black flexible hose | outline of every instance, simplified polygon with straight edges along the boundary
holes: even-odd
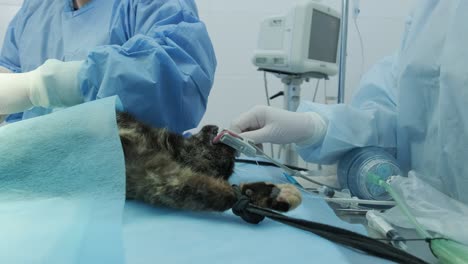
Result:
[[[316,234],[333,242],[359,250],[370,255],[386,259],[399,263],[418,264],[426,263],[426,262],[404,251],[372,238],[348,230],[325,224],[289,217],[268,209],[256,206],[248,202],[248,197],[242,194],[238,186],[233,186],[238,202],[233,206],[232,211],[246,221],[252,224],[258,224],[266,217],[278,222]]]

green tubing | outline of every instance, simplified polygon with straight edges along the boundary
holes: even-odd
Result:
[[[385,181],[381,179],[380,178],[379,176],[375,174],[369,173],[368,176],[368,181],[372,183],[380,186],[384,188],[392,197],[395,201],[397,203],[398,207],[402,212],[412,223],[415,227],[420,236],[424,237],[425,238],[432,238],[432,237],[417,221],[414,216],[410,213],[409,209],[404,201],[400,196],[399,194],[395,192],[391,186]]]
[[[377,175],[369,173],[367,177],[368,182],[378,185],[384,188],[392,197],[395,201],[398,207],[402,212],[412,223],[415,227],[420,236],[427,239],[430,239],[430,246],[433,253],[442,263],[459,264],[468,264],[468,246],[464,245],[452,240],[441,238],[434,238],[419,224],[414,216],[410,212],[408,207],[405,202],[400,196],[387,182],[383,180]]]
[[[448,239],[433,239],[430,244],[432,251],[442,263],[459,264],[468,264],[468,247],[464,245]]]

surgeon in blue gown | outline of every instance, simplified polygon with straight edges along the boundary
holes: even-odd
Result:
[[[397,149],[397,158],[404,171],[415,170],[425,181],[446,194],[468,204],[468,121],[468,29],[466,15],[468,11],[468,1],[420,0],[408,18],[401,46],[396,53],[381,60],[363,77],[358,90],[350,104],[326,105],[302,101],[297,113],[259,106],[241,115],[233,121],[231,129],[257,142],[288,143],[296,143],[299,152],[306,161],[329,163],[337,161],[345,153],[354,148],[369,146],[377,146]]]
[[[9,72],[0,74],[0,116],[7,117],[8,122],[43,115],[55,110],[88,101],[115,95],[119,96],[125,109],[140,119],[154,126],[164,126],[178,133],[197,126],[205,111],[209,93],[213,83],[216,61],[212,45],[204,24],[199,20],[194,0],[121,0],[26,0],[8,27],[0,57],[0,72]]]

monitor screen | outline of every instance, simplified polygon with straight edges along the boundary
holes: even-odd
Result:
[[[310,59],[328,62],[332,63],[336,63],[337,52],[339,36],[340,23],[340,19],[336,17],[327,14],[318,10],[314,9],[313,12],[312,19],[311,32],[310,36],[308,58]]]

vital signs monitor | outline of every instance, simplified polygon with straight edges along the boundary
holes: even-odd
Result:
[[[263,70],[270,70],[280,72],[298,74],[313,72],[325,74],[330,76],[336,74],[338,70],[339,56],[338,56],[340,37],[341,14],[336,11],[324,5],[313,1],[309,1],[295,5],[285,16],[276,16],[267,18],[261,23],[257,49],[255,50],[253,58],[253,64]]]

